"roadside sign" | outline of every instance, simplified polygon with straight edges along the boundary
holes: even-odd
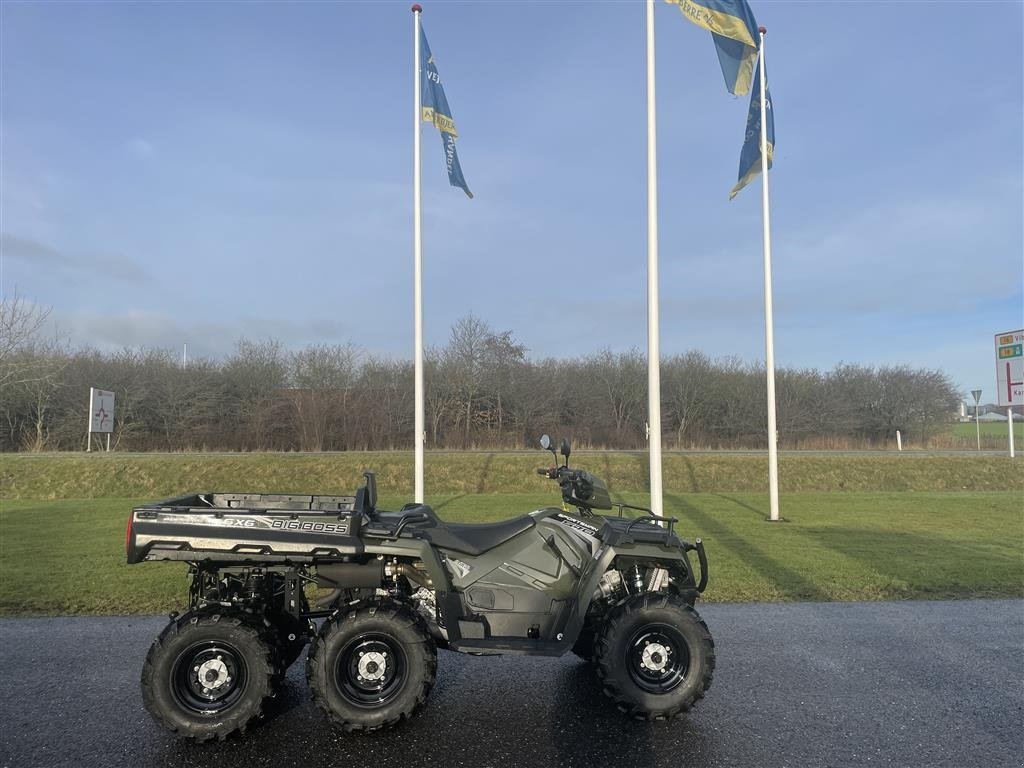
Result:
[[[1024,329],[995,334],[995,343],[998,405],[1003,407],[1024,405]]]
[[[114,393],[90,387],[90,432],[103,433],[113,433],[114,407]]]

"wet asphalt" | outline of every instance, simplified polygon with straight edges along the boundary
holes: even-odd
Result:
[[[604,697],[590,669],[572,655],[557,659],[481,658],[441,652],[437,682],[425,713],[398,729],[366,736],[334,732],[309,700],[301,661],[290,670],[288,685],[264,723],[242,737],[211,745],[192,745],[165,731],[144,712],[137,682],[147,648],[165,621],[162,617],[9,619],[0,621],[0,766],[283,766],[445,766],[578,766],[582,768],[648,766],[793,766],[1024,766],[1024,600],[855,604],[707,605],[701,608],[717,641],[718,665],[709,695],[686,718],[669,723],[637,723],[618,714]]]

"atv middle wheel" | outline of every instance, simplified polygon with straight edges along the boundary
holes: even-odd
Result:
[[[609,617],[597,640],[596,650],[598,675],[603,682],[605,693],[615,700],[619,709],[637,719],[652,720],[670,719],[687,711],[711,685],[715,662],[714,644],[706,625],[697,612],[679,597],[653,593],[633,597],[618,607]]]
[[[335,724],[348,731],[369,731],[392,726],[413,715],[422,708],[435,680],[437,663],[435,644],[422,618],[409,608],[391,600],[371,600],[357,603],[326,621],[310,648],[307,661],[307,679],[314,699]]]
[[[277,650],[268,639],[266,629],[248,614],[229,610],[188,611],[170,622],[151,646],[143,670],[141,684],[144,705],[151,715],[171,730],[200,742],[216,738],[223,739],[236,732],[243,732],[247,726],[261,717],[264,701],[273,695],[273,684],[277,671]]]

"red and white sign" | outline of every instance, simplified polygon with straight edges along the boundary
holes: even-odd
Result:
[[[1002,407],[1024,405],[1024,329],[996,334],[995,343],[998,405]]]

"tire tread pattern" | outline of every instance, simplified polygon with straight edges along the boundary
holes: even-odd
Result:
[[[277,647],[272,628],[265,621],[243,611],[221,608],[207,608],[187,612],[171,619],[150,647],[143,668],[141,681],[144,706],[151,715],[171,731],[183,737],[200,743],[215,739],[223,741],[233,734],[242,734],[263,716],[263,703],[275,695],[282,672]],[[194,631],[210,625],[229,626],[232,630],[249,636],[266,649],[261,663],[249,671],[250,685],[261,686],[265,693],[252,711],[229,713],[220,722],[220,727],[212,730],[193,731],[176,720],[168,718],[157,700],[156,686],[163,684],[155,680],[157,666],[168,645],[185,631]],[[253,666],[250,659],[248,665]]]
[[[696,610],[678,596],[660,593],[644,593],[629,599],[612,612],[597,635],[595,647],[596,672],[602,684],[604,694],[614,701],[618,710],[636,720],[655,721],[671,720],[685,714],[702,698],[711,685],[715,666],[714,642],[707,625]],[[617,682],[617,676],[612,673],[612,665],[620,666],[621,660],[614,657],[613,645],[625,622],[638,612],[667,608],[677,610],[698,625],[703,654],[706,660],[701,680],[692,698],[682,701],[674,707],[656,712],[648,711]]]
[[[395,600],[373,598],[361,600],[347,606],[327,620],[311,643],[307,659],[307,681],[314,701],[320,709],[324,711],[333,724],[348,732],[369,732],[392,728],[422,711],[436,678],[437,661],[435,644],[424,620],[419,614]],[[348,720],[331,707],[324,694],[330,682],[331,671],[326,659],[328,647],[332,635],[360,618],[385,618],[417,632],[422,638],[419,648],[424,655],[425,677],[412,703],[387,721],[368,725]]]

